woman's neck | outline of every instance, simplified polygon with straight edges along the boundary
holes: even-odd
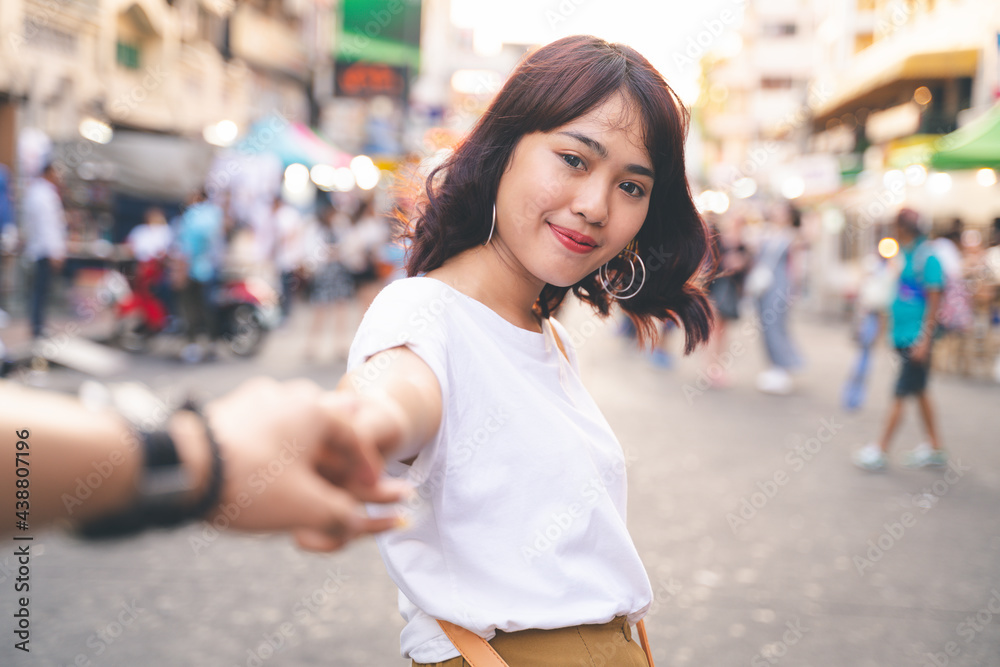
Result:
[[[428,272],[427,276],[444,282],[460,292],[484,304],[516,326],[532,331],[541,332],[541,324],[533,309],[544,284],[528,272],[515,260],[504,256],[502,249],[496,240],[489,246],[477,246],[462,252],[446,261],[441,267]]]

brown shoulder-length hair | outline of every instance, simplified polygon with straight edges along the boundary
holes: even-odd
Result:
[[[590,111],[615,94],[621,94],[642,117],[645,143],[655,175],[647,216],[635,239],[646,270],[646,282],[635,297],[617,302],[635,324],[641,341],[647,343],[657,338],[657,320],[672,320],[685,329],[687,353],[709,337],[713,313],[700,283],[701,271],[710,254],[707,228],[694,206],[685,173],[684,146],[689,114],[670,87],[645,58],[630,47],[587,35],[563,38],[528,54],[514,71],[473,129],[447,160],[429,173],[404,234],[411,242],[406,261],[407,274],[413,276],[433,270],[453,256],[486,240],[492,223],[492,209],[501,178],[520,139],[529,133],[553,131]],[[597,270],[574,285],[563,287],[547,284],[534,308],[544,318],[559,306],[569,290],[605,317],[615,300],[603,289]],[[611,278],[618,272],[632,273],[620,255],[609,263]]]

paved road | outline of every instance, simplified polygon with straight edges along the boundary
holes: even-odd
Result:
[[[702,391],[705,356],[684,359],[671,371],[654,367],[602,325],[593,326],[581,311],[571,310],[562,318],[577,335],[585,379],[630,456],[630,527],[658,597],[647,623],[658,665],[917,667],[944,665],[998,667],[1000,654],[1000,386],[945,377],[933,380],[945,439],[958,466],[950,473],[893,469],[887,475],[865,475],[848,465],[848,451],[876,433],[886,401],[892,371],[884,349],[876,359],[872,398],[864,411],[849,416],[838,408],[838,395],[853,354],[844,326],[800,318],[795,327],[810,362],[794,395],[780,398],[757,394],[751,384],[763,361],[753,329],[733,336],[732,389]],[[209,666],[400,666],[395,594],[372,542],[361,542],[336,555],[310,555],[294,550],[288,538],[213,534],[196,525],[171,534],[155,533],[107,546],[87,545],[55,532],[37,535],[31,572],[31,654],[14,651],[12,547],[0,551],[0,665]],[[130,374],[163,390],[193,387],[215,394],[252,375],[308,376],[331,388],[343,369],[338,362],[306,364],[301,357],[307,313],[303,310],[253,363],[227,359],[191,368],[163,356],[136,358]],[[49,375],[49,386],[71,389],[82,378],[67,370]],[[919,439],[912,414],[898,442],[901,450]]]

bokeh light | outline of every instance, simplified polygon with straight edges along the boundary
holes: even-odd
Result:
[[[310,171],[305,165],[298,163],[293,163],[286,168],[284,175],[285,186],[292,192],[300,192],[306,189],[308,185],[310,177]]]
[[[93,142],[100,144],[106,144],[110,142],[113,137],[113,130],[108,124],[93,118],[84,118],[79,125],[79,133],[85,138]]]
[[[952,186],[952,179],[949,173],[941,172],[937,172],[930,175],[927,180],[927,187],[930,192],[935,195],[943,195],[950,191]]]
[[[379,168],[375,165],[371,158],[365,155],[358,155],[350,162],[350,169],[354,176],[358,187],[364,190],[371,190],[377,185],[381,175]]]
[[[896,256],[899,251],[899,243],[893,238],[887,237],[882,239],[881,239],[878,245],[878,251],[881,256],[886,259],[890,259]]]
[[[976,180],[979,185],[985,187],[992,187],[997,181],[996,172],[990,168],[984,168],[977,171],[976,176]]]
[[[329,191],[333,189],[336,175],[336,171],[332,166],[325,164],[316,164],[310,171],[310,176],[313,182],[322,190]]]

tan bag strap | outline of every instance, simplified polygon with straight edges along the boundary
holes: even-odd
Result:
[[[554,326],[549,323],[549,327],[552,333],[554,339],[559,349],[568,362],[569,361],[567,352]]]
[[[473,667],[508,667],[506,662],[498,655],[490,644],[483,638],[462,627],[443,620],[438,620],[439,624],[452,643],[459,651],[465,660]]]
[[[647,635],[644,623],[644,619],[640,619],[636,625],[637,631],[639,635],[640,644],[643,649],[650,667],[655,667],[652,654]]]
[[[444,620],[437,620],[446,635],[465,660],[473,667],[508,667],[507,663],[502,659],[485,639],[467,629]],[[643,619],[637,622],[637,629],[641,646],[645,654],[650,667],[655,667]],[[568,360],[568,355],[559,336],[554,327],[550,326],[551,331],[557,345],[564,357]]]
[[[488,642],[478,635],[462,627],[446,621],[438,620],[439,625],[462,656],[472,667],[508,667],[507,663],[499,656]],[[650,667],[655,667],[643,619],[636,624],[641,646],[645,654]]]

